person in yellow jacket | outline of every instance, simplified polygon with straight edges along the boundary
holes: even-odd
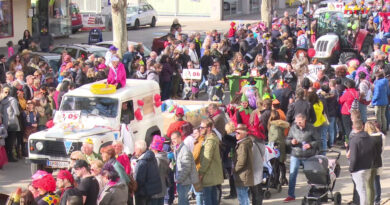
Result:
[[[328,126],[327,122],[327,118],[326,116],[327,110],[324,103],[322,102],[314,90],[313,92],[309,92],[309,94],[308,99],[311,104],[313,107],[316,116],[316,120],[313,124],[319,134],[320,134],[321,138],[322,146],[319,146],[320,150],[321,150],[321,154],[325,155],[327,148],[327,126]]]

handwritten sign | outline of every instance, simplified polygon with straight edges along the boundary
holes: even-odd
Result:
[[[309,66],[308,64],[309,73],[308,73],[304,76],[307,77],[310,81],[314,82],[318,80],[317,74],[319,70],[324,70],[325,68],[325,66],[323,65],[316,65],[310,64]]]
[[[186,80],[201,80],[202,78],[202,70],[200,69],[183,69],[182,76],[183,79]]]
[[[81,119],[80,118],[81,111],[62,111],[57,113],[59,113],[60,122],[61,121],[67,123],[73,122],[77,122]]]

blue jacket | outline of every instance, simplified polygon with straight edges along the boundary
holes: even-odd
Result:
[[[137,183],[138,187],[138,188],[135,194],[137,196],[150,196],[161,193],[162,189],[162,187],[157,161],[153,152],[149,150],[142,155],[140,157],[137,162],[135,169],[135,179]]]
[[[374,83],[374,89],[372,101],[372,105],[375,106],[383,106],[388,105],[388,96],[390,95],[389,86],[389,81],[385,78],[381,78],[383,79],[376,80]]]

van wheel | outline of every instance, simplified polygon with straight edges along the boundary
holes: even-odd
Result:
[[[155,17],[153,17],[150,25],[151,27],[155,27],[156,25],[156,21]]]
[[[135,30],[139,29],[140,23],[138,19],[137,18],[134,24],[134,28]]]

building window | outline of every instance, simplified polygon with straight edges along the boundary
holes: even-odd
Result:
[[[0,38],[4,38],[13,37],[13,21],[12,4],[12,0],[1,0],[0,3]]]

